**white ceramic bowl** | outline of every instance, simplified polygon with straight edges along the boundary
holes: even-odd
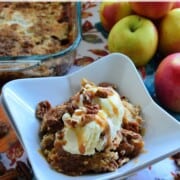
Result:
[[[56,180],[56,179],[71,180],[71,179],[86,180],[100,180],[116,178],[120,179],[129,175],[177,152],[180,151],[180,145],[179,141],[180,133],[180,123],[171,116],[154,102],[148,93],[138,72],[132,62],[129,58],[121,54],[115,53],[104,57],[72,74],[62,77],[35,78],[29,79],[22,79],[11,81],[4,86],[2,90],[2,102],[4,107],[26,150],[35,175],[39,179],[47,180],[51,179]],[[98,174],[89,174],[77,177],[66,176],[53,170],[39,152],[40,147],[38,133],[39,127],[39,123],[35,116],[35,109],[38,102],[45,100],[50,101],[53,106],[64,102],[80,88],[80,82],[83,77],[96,83],[104,81],[113,83],[117,85],[121,95],[128,97],[132,103],[140,105],[142,109],[142,115],[145,121],[145,129],[146,129],[144,137],[145,146],[144,148],[146,152],[139,155],[136,160],[132,160],[114,172]]]

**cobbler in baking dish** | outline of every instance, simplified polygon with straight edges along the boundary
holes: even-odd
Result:
[[[74,40],[75,33],[74,32],[75,28],[72,20],[74,3],[68,2],[12,2],[1,2],[0,5],[0,56],[14,56],[37,55],[43,55],[48,54],[55,53],[64,49],[70,45]]]
[[[39,132],[40,140],[40,145],[42,153],[52,168],[60,172],[73,176],[91,172],[103,172],[114,171],[141,153],[144,146],[144,142],[142,137],[143,125],[143,120],[140,114],[140,107],[136,106],[129,102],[127,98],[120,96],[115,86],[109,83],[101,83],[97,85],[90,81],[83,79],[81,83],[81,87],[79,91],[66,102],[60,105],[52,107],[49,101],[46,100],[38,103],[36,111],[36,116],[40,122],[40,128]]]

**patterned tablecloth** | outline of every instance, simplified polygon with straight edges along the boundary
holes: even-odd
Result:
[[[77,51],[77,55],[73,67],[70,69],[69,74],[85,66],[90,63],[92,63],[102,57],[109,53],[107,47],[107,33],[103,30],[101,25],[99,22],[99,17],[98,10],[99,4],[94,2],[82,2],[82,41]],[[27,155],[18,138],[2,108],[0,104],[0,169],[0,179],[5,180],[18,179],[17,176],[21,179],[32,179],[33,175],[30,164],[29,164]],[[180,167],[176,166],[175,161],[170,157],[159,162],[140,171],[133,176],[128,178],[130,180],[145,180],[143,179],[152,180],[163,180],[180,179]],[[160,55],[157,54],[151,62],[145,67],[138,68],[138,69],[151,96],[156,100],[154,94],[153,77],[154,71],[158,64],[159,63]],[[180,115],[169,112],[178,120],[180,120]]]

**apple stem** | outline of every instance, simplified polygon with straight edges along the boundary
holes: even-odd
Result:
[[[141,26],[142,22],[140,17],[138,17],[137,21],[138,19],[139,23],[134,24],[136,23],[132,24],[131,24],[130,28],[131,32],[134,32]]]

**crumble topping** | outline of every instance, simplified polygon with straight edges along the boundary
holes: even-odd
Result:
[[[73,39],[72,34],[73,29],[71,19],[72,7],[73,3],[51,2],[1,2],[0,7],[0,55],[4,56],[41,55],[55,53],[65,48],[72,43]]]

